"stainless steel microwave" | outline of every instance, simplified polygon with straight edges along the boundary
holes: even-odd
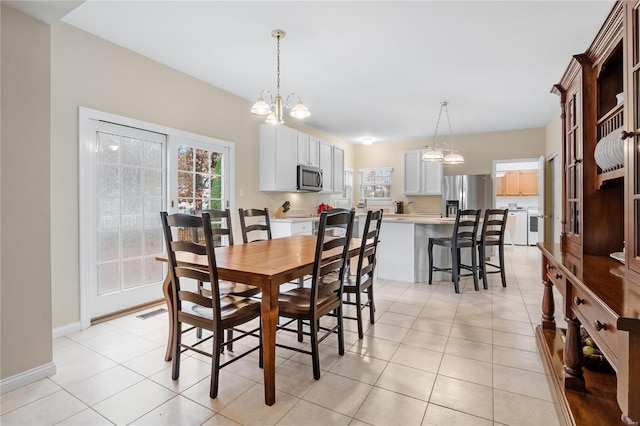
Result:
[[[323,188],[323,173],[322,169],[315,167],[304,165],[297,165],[297,189],[300,191],[321,191]]]

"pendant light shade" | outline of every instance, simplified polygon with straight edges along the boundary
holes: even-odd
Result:
[[[443,160],[443,154],[439,151],[433,148],[431,148],[424,153],[422,157],[422,161],[429,162],[442,162]]]
[[[464,159],[460,153],[456,152],[451,152],[451,153],[444,157],[443,161],[444,163],[449,165],[462,164],[464,163]]]

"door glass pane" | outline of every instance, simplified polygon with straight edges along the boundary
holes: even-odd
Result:
[[[97,294],[102,295],[114,293],[146,284],[154,277],[156,282],[162,280],[162,265],[155,261],[155,256],[163,252],[161,227],[159,219],[159,212],[162,208],[164,195],[162,143],[107,133],[97,132],[96,221],[97,265]],[[151,260],[158,264],[160,270],[151,264]]]
[[[178,172],[178,204],[180,212],[194,213],[203,209],[224,209],[223,200],[225,196],[223,183],[224,157],[222,153],[200,149],[195,149],[195,155],[191,155],[194,151],[191,147],[182,146],[178,147],[178,159],[180,172]],[[186,163],[191,160],[191,164]]]

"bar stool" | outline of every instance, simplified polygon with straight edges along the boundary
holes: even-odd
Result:
[[[453,230],[452,237],[429,238],[428,246],[429,266],[429,284],[432,285],[432,275],[433,271],[447,272],[452,274],[452,280],[454,284],[455,292],[459,294],[459,278],[463,276],[473,276],[474,286],[475,290],[479,291],[478,280],[478,265],[476,256],[477,238],[477,233],[480,214],[480,210],[472,209],[458,210]],[[433,245],[451,248],[451,268],[446,268],[433,266]],[[471,252],[472,265],[466,265],[461,263],[460,255],[462,248],[469,248]],[[471,272],[468,274],[460,274],[462,268]]]
[[[508,209],[487,209],[484,216],[481,236],[477,243],[478,245],[478,254],[480,261],[480,277],[483,281],[484,290],[488,288],[487,274],[494,273],[500,273],[503,287],[506,287],[506,281],[504,263],[504,240],[505,230],[507,226]],[[486,261],[486,248],[491,246],[498,246],[498,264],[493,264]],[[491,271],[487,271],[487,265],[497,269]]]

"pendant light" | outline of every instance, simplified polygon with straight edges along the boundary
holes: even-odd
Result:
[[[442,101],[440,105],[440,109],[432,143],[424,153],[422,157],[422,161],[429,162],[442,162],[447,165],[464,164],[464,159],[460,152],[455,149],[450,120],[448,112],[448,101]],[[449,149],[445,149],[450,152],[445,157],[442,153],[442,149],[437,149],[435,142],[439,125],[443,110],[445,111],[446,116],[449,129],[450,145]]]
[[[277,40],[277,85],[275,99],[268,90],[262,90],[255,104],[252,106],[251,111],[254,115],[266,116],[265,122],[273,124],[284,124],[283,113],[283,109],[289,109],[291,117],[302,119],[310,116],[310,112],[307,107],[303,104],[299,95],[294,92],[288,95],[284,102],[280,94],[280,40],[285,37],[286,33],[280,29],[272,30],[272,37]],[[289,99],[297,101],[295,104],[290,104]],[[267,96],[268,102],[264,101]]]

